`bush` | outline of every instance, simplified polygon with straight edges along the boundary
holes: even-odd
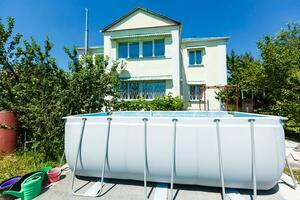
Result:
[[[117,102],[114,106],[114,110],[131,111],[135,111],[142,110],[147,111],[154,110],[152,111],[159,110],[164,111],[183,110],[184,106],[184,102],[182,98],[180,97],[174,97],[173,98],[171,94],[167,94],[169,95],[159,97],[155,97],[154,100],[151,101],[141,98],[137,100],[125,101],[121,101]]]
[[[0,111],[3,110],[13,111],[18,116],[19,123],[18,131],[21,137],[19,141],[30,140],[29,150],[34,149],[45,156],[49,159],[58,159],[62,154],[64,147],[63,141],[64,135],[64,124],[62,117],[74,114],[100,111],[105,105],[104,96],[110,96],[117,97],[118,77],[115,64],[108,71],[108,64],[107,60],[99,56],[94,60],[91,55],[84,55],[81,60],[77,59],[77,53],[75,48],[71,51],[66,48],[66,52],[71,59],[70,66],[71,72],[66,72],[57,66],[54,58],[49,55],[53,45],[47,37],[42,48],[32,37],[30,41],[23,41],[23,45],[20,44],[21,35],[12,36],[14,21],[12,18],[8,18],[8,25],[7,29],[0,21]]]

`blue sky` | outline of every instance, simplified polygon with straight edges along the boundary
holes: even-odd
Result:
[[[138,6],[144,7],[174,19],[181,22],[183,26],[183,37],[196,37],[227,36],[231,36],[227,48],[228,53],[232,49],[239,53],[249,52],[256,57],[260,57],[255,42],[267,34],[276,34],[289,22],[300,21],[300,0],[226,0],[222,1],[212,0],[208,1],[200,0],[186,0],[182,1],[168,0],[112,0],[108,1],[94,0],[51,0],[46,1],[38,0],[0,0],[0,16],[2,19],[8,16],[12,16],[16,18],[16,31],[21,32],[26,40],[33,35],[38,42],[42,43],[47,34],[54,45],[52,53],[60,67],[67,69],[68,58],[63,50],[64,46],[71,47],[72,45],[83,46],[84,42],[85,8],[89,8],[90,14],[89,19],[90,45],[103,45],[103,37],[98,31],[132,9]]]

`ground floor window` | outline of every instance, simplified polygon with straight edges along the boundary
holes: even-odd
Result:
[[[137,81],[133,82],[130,81],[126,82],[122,82],[121,85],[121,98],[124,99],[137,99],[141,97],[145,99],[153,99],[158,96],[163,96],[165,95],[166,85],[165,81]]]
[[[203,89],[203,85],[189,85],[189,92],[190,100],[193,101],[197,100],[202,99]]]

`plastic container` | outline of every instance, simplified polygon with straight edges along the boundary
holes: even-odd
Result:
[[[47,181],[49,182],[47,172],[52,169],[54,168],[51,166],[47,166],[43,168],[42,167],[42,171],[45,173],[45,177],[44,182],[48,182]]]
[[[61,170],[61,168],[57,167],[56,167],[52,169],[48,171],[47,170],[48,180],[51,184],[52,183],[56,182],[60,180]]]
[[[21,179],[21,176],[17,176],[15,177],[14,177],[7,179],[0,183],[0,193],[2,193],[4,191],[9,189],[16,183]]]
[[[33,174],[28,177],[23,181],[18,189],[21,189],[19,190],[12,190],[14,189],[7,190],[2,193],[5,195],[10,195],[19,198],[21,198],[21,200],[31,200],[36,197],[41,193],[42,189],[42,181],[43,183],[45,173],[41,171],[38,172]]]

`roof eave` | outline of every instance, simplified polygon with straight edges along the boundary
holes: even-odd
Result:
[[[226,42],[231,38],[228,36],[224,36],[226,37],[219,37],[203,38],[196,38],[189,40],[185,40],[185,38],[182,38],[182,43],[188,43],[199,42],[214,41],[226,41]]]
[[[171,21],[176,25],[181,26],[181,23],[175,20],[168,17],[154,12],[149,10],[150,9],[146,9],[141,7],[136,7],[136,8],[132,10],[118,19],[113,22],[105,27],[101,30],[99,31],[103,33],[106,32],[112,27],[123,20],[124,19],[126,18],[138,10],[143,10],[141,11],[147,12],[158,17],[162,18],[166,20]]]

